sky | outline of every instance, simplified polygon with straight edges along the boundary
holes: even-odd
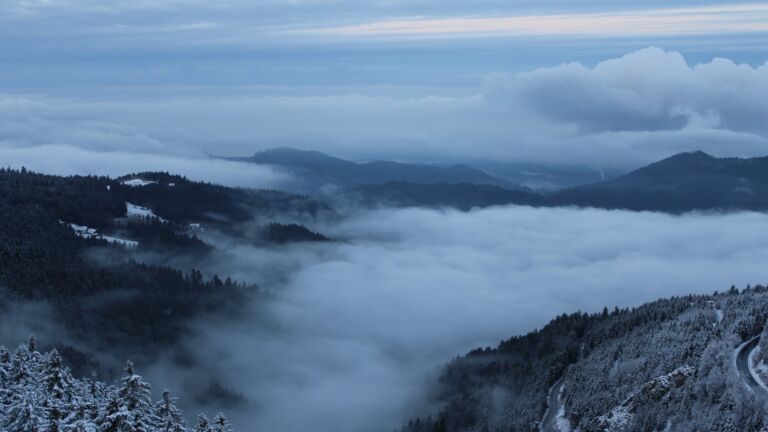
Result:
[[[323,0],[206,2],[197,0],[144,1],[32,0],[0,0],[0,149],[12,165],[40,166],[40,153],[61,155],[59,170],[120,172],[125,152],[174,158],[169,164],[216,155],[243,155],[282,145],[324,151],[356,160],[389,159],[441,162],[485,160],[589,166],[598,169],[628,170],[680,151],[701,149],[720,156],[754,156],[768,154],[765,106],[768,92],[768,7],[761,3],[712,1],[542,1],[452,0],[382,1]],[[89,153],[96,164],[72,163],[72,148]]]

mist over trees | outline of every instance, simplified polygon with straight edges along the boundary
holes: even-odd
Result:
[[[263,291],[253,284],[240,283],[225,275],[205,274],[195,266],[215,249],[199,237],[205,229],[244,234],[239,224],[250,221],[258,215],[315,214],[326,207],[309,198],[276,191],[251,191],[189,181],[185,178],[164,173],[141,173],[118,179],[88,176],[52,176],[21,170],[0,169],[0,286],[4,294],[0,299],[0,308],[12,301],[45,301],[52,305],[57,319],[76,337],[87,343],[108,344],[124,348],[142,347],[142,351],[150,355],[156,348],[176,342],[184,333],[187,321],[205,313],[235,313],[245,302],[264,296]],[[321,240],[326,238],[299,225],[269,224],[270,241],[285,243],[298,239]],[[187,268],[172,267],[146,258],[154,253],[187,258]],[[71,347],[63,351],[77,370],[87,362]],[[128,203],[145,206],[155,212],[145,216],[128,214]],[[147,184],[139,187],[128,185],[129,180],[139,178]],[[73,225],[82,227],[83,233],[74,233]],[[263,242],[260,234],[250,241]],[[126,247],[122,242],[132,242],[136,247]]]
[[[338,367],[326,354],[347,356],[346,362],[380,361],[379,357],[357,352],[331,352],[341,346],[408,350],[425,335],[401,343],[391,320],[393,316],[412,320],[409,311],[394,315],[384,305],[390,300],[399,308],[426,300],[438,302],[420,313],[430,320],[441,309],[434,290],[478,282],[466,277],[481,268],[488,273],[498,265],[531,267],[529,263],[472,258],[481,250],[549,256],[549,266],[574,265],[570,258],[559,263],[533,226],[550,226],[545,243],[568,235],[572,241],[560,254],[609,264],[626,250],[627,240],[613,241],[611,248],[594,248],[601,236],[582,239],[579,229],[553,230],[546,218],[585,218],[591,224],[604,214],[597,210],[514,208],[510,214],[500,210],[435,212],[430,210],[361,212],[345,218],[323,218],[316,232],[299,221],[318,221],[335,210],[311,198],[282,192],[242,190],[195,182],[167,173],[140,173],[118,178],[49,176],[21,170],[0,170],[0,258],[1,311],[14,314],[14,302],[39,301],[51,307],[54,322],[94,350],[88,353],[56,340],[56,354],[43,354],[37,368],[51,364],[63,381],[84,381],[90,369],[100,369],[93,352],[116,354],[128,349],[141,352],[140,364],[165,353],[164,366],[180,366],[179,375],[204,370],[194,389],[185,388],[184,400],[193,406],[215,406],[234,411],[232,419],[243,421],[242,412],[274,401],[270,415],[280,412],[293,395],[306,395],[292,388],[276,397],[275,385],[285,385],[285,367],[306,370],[301,386],[309,389],[301,408],[317,402],[316,370],[297,360],[292,337],[303,332],[332,344],[318,355],[328,363],[317,370],[326,372]],[[718,295],[676,297],[635,308],[560,315],[541,330],[506,340],[494,348],[477,349],[447,365],[426,405],[444,407],[415,417],[402,428],[409,432],[537,430],[554,382],[563,382],[563,416],[582,432],[609,430],[726,430],[766,427],[762,398],[746,392],[730,361],[734,347],[764,331],[768,301],[762,285],[740,292],[734,289]],[[159,426],[155,418],[161,416],[178,432],[180,416],[169,393],[156,402],[148,398],[149,386],[130,369],[107,397],[84,415],[78,407],[48,401],[60,399],[56,384],[41,396],[24,396],[39,405],[8,402],[12,418],[74,431],[76,421],[115,422],[108,429],[137,431]],[[234,259],[228,271],[268,257],[262,251],[271,250],[270,260],[295,260],[294,266],[315,270],[301,276],[302,289],[286,293],[278,307],[270,309],[275,292],[221,273],[201,270],[222,244],[253,256]],[[260,361],[277,377],[257,392],[232,385],[236,372],[219,373],[233,364],[226,349],[192,354],[191,333],[241,319],[244,327],[265,325],[241,340],[235,328],[210,332],[248,344],[247,361],[258,364],[246,374],[260,374]],[[205,416],[185,421],[201,431],[228,430],[224,419]],[[631,213],[654,227],[672,223],[669,215]],[[385,366],[380,376],[351,375],[340,378],[371,379],[366,388],[374,387],[381,376],[398,381]],[[424,199],[451,197],[451,187],[436,183]],[[369,296],[372,306],[345,302],[346,295]],[[690,255],[707,263],[723,253],[719,250]],[[526,276],[534,291],[546,285],[534,271]],[[331,314],[359,306],[361,310],[335,322]],[[505,307],[511,298],[495,290],[495,307]],[[274,271],[281,288],[290,289],[293,279]],[[271,339],[278,333],[289,339],[276,345],[251,338]],[[640,247],[641,258],[656,251],[653,241]],[[425,271],[430,274],[425,286],[411,286]],[[485,222],[494,224],[492,229],[461,231]],[[395,269],[389,262],[393,256],[406,257]],[[12,395],[27,391],[17,385],[3,394]],[[501,188],[491,187],[488,199],[494,201]],[[760,221],[756,214],[745,214],[751,225]],[[269,269],[267,263],[240,277]],[[415,292],[401,298],[396,288]],[[506,238],[503,249],[496,249],[499,238]],[[348,271],[354,267],[366,270],[361,275]],[[485,281],[487,289],[496,289],[493,281]],[[436,334],[456,328],[445,325]],[[478,308],[460,300],[461,307]],[[383,240],[374,247],[369,238]],[[453,271],[442,273],[447,262]],[[418,245],[431,245],[425,253]]]

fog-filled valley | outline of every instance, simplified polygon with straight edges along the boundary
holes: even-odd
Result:
[[[3,0],[0,11],[0,432],[768,432],[768,5],[752,2],[672,0],[288,0]]]
[[[465,211],[450,208],[361,206],[346,198],[324,195],[330,204],[299,195],[223,188],[164,174],[144,173],[118,178],[82,178],[80,188],[106,204],[112,198],[128,207],[127,221],[79,213],[76,206],[93,206],[93,198],[40,203],[62,218],[73,217],[102,229],[88,240],[73,226],[58,235],[79,235],[87,244],[75,249],[87,268],[121,268],[126,265],[147,265],[192,272],[188,284],[205,283],[204,290],[230,290],[236,301],[210,300],[181,312],[151,317],[149,327],[132,317],[130,309],[145,308],[140,286],[83,294],[79,313],[90,314],[105,306],[113,313],[90,324],[66,316],[73,311],[60,294],[13,294],[3,303],[2,342],[11,347],[34,334],[45,349],[56,346],[78,375],[93,369],[107,382],[120,377],[123,361],[130,358],[156,389],[168,388],[183,396],[179,404],[188,413],[224,411],[239,430],[325,431],[393,430],[415,417],[438,413],[443,404],[437,380],[444,365],[457,355],[538,329],[560,314],[632,307],[661,298],[726,291],[731,285],[760,284],[768,254],[765,213],[714,210],[676,214],[570,207],[493,206]],[[62,178],[6,170],[5,183],[38,203],[38,194]],[[71,181],[63,178],[61,187],[70,188]],[[118,322],[112,331],[103,325]],[[138,246],[120,242],[139,240]]]
[[[216,357],[206,359],[255,405],[240,421],[258,430],[391,430],[413,415],[417,406],[428,410],[430,380],[446,360],[479,346],[494,345],[500,340],[538,328],[562,312],[598,312],[605,306],[631,307],[662,297],[727,290],[736,279],[751,284],[762,282],[767,239],[757,233],[768,218],[761,214],[672,216],[615,211],[502,207],[468,212],[414,209],[359,212],[335,225],[322,225],[321,232],[344,241],[339,245],[302,246],[266,252],[250,248],[237,249],[237,264],[249,269],[287,258],[298,267],[275,287],[277,299],[269,306],[267,327],[256,331],[264,321],[237,323],[211,329],[209,323],[201,324],[206,339],[189,342]]]

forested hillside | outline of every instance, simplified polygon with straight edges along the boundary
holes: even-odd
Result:
[[[559,316],[540,330],[504,341],[494,348],[477,349],[447,365],[441,375],[434,400],[444,405],[439,412],[413,420],[402,428],[406,432],[509,431],[538,431],[546,409],[548,394],[553,385],[562,383],[562,421],[580,431],[759,431],[768,426],[764,396],[746,386],[735,365],[734,350],[744,341],[762,332],[768,315],[768,289],[758,286],[740,292],[734,288],[725,293],[708,296],[689,296],[657,301],[640,307],[593,314],[578,313]]]
[[[124,375],[117,385],[108,385],[98,380],[94,373],[89,379],[79,379],[73,376],[56,350],[45,353],[38,352],[35,339],[31,338],[27,345],[21,345],[12,353],[0,346],[0,430],[7,432],[162,432],[233,432],[232,426],[224,415],[219,414],[212,420],[201,414],[195,428],[187,428],[183,414],[177,406],[177,399],[166,389],[159,400],[153,401],[152,386],[136,373],[132,363],[128,362]]]
[[[139,344],[149,353],[155,346],[174,342],[184,331],[186,320],[204,312],[232,312],[242,305],[244,296],[257,297],[264,295],[256,286],[237,283],[224,275],[204,274],[193,266],[214,248],[200,239],[198,235],[215,230],[235,233],[243,231],[239,224],[246,224],[258,216],[275,218],[317,214],[328,207],[308,198],[281,192],[233,189],[205,183],[192,182],[182,177],[161,173],[143,173],[118,179],[84,176],[59,177],[15,170],[0,170],[0,290],[0,308],[9,300],[45,300],[53,305],[59,320],[78,337],[125,348]],[[146,251],[187,257],[192,269],[179,269],[144,261]],[[265,225],[279,243],[306,239],[308,231],[299,226],[287,230]],[[260,234],[254,241],[265,241]]]

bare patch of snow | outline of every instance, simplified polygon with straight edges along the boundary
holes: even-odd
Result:
[[[103,240],[115,244],[119,244],[130,248],[137,247],[140,243],[135,241],[104,235],[98,232],[96,229],[80,225],[60,222],[69,226],[77,236],[88,239],[93,238]]]
[[[562,399],[562,386],[559,399],[559,408],[555,417],[555,421],[557,428],[560,432],[571,432],[572,428],[570,422],[565,415],[565,411],[564,406]]]
[[[167,220],[163,218],[158,216],[149,208],[141,206],[126,202],[127,214],[128,219],[137,218],[152,218],[160,220],[162,222],[167,222]]]
[[[136,178],[135,179],[131,179],[123,181],[122,184],[127,186],[136,187],[141,187],[157,183],[156,181],[144,180],[145,179]]]
[[[156,217],[152,210],[146,207],[139,206],[128,202],[126,202],[127,212],[127,217]]]

